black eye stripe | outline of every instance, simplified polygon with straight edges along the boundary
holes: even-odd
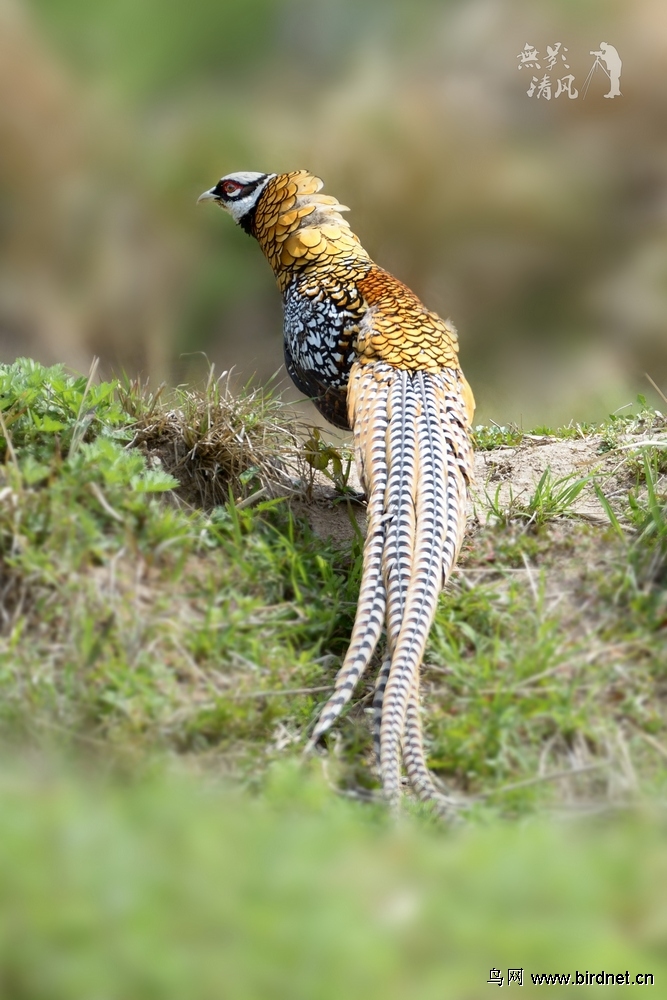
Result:
[[[244,189],[241,187],[229,192],[225,189],[225,185],[230,182],[226,181],[220,181],[214,189],[215,195],[226,200],[238,197]]]
[[[224,178],[219,181],[214,190],[215,195],[225,201],[237,200],[247,196],[268,176],[264,174],[245,185],[237,188],[231,192],[224,191],[224,185],[227,183],[239,183],[234,181],[233,178]]]

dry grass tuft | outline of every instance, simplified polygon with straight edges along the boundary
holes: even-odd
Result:
[[[279,398],[263,387],[246,387],[239,395],[230,388],[230,372],[224,372],[216,378],[212,365],[204,390],[177,389],[173,406],[163,399],[163,385],[154,393],[135,380],[120,392],[122,405],[136,422],[133,441],[154,464],[160,464],[181,482],[176,494],[187,504],[208,510],[225,503],[232,497],[236,504],[301,492],[312,477],[302,445],[306,429]]]

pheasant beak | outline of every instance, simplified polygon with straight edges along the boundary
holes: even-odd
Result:
[[[202,193],[197,200],[197,204],[205,201],[214,200],[218,200],[218,195],[216,194],[215,187]]]

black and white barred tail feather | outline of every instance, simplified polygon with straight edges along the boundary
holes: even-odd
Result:
[[[403,611],[400,627],[391,656],[391,665],[382,708],[381,743],[381,775],[385,793],[391,802],[397,801],[401,790],[400,772],[401,750],[409,698],[417,680],[419,667],[435,612],[442,581],[443,550],[446,519],[446,456],[438,403],[433,382],[435,376],[418,371],[409,377],[409,391],[415,398],[418,484],[412,565],[403,598]]]
[[[458,805],[457,799],[446,794],[438,788],[428,767],[424,750],[420,712],[418,681],[411,694],[407,707],[405,731],[403,742],[403,758],[409,783],[420,801],[432,803],[441,815],[452,818]]]
[[[386,405],[378,405],[378,394],[372,392],[373,386],[363,385],[358,397],[358,420],[354,425],[356,453],[365,455],[363,482],[368,496],[366,540],[364,546],[362,576],[356,616],[346,657],[336,679],[334,692],[322,710],[307,748],[311,748],[323,733],[327,731],[350,699],[358,680],[366,669],[377,645],[384,622],[386,598],[381,572],[386,533],[385,502],[387,475],[386,437],[388,418]]]
[[[374,740],[386,796],[395,803],[400,793],[400,765],[402,756],[410,783],[420,798],[434,801],[444,810],[450,801],[438,791],[426,766],[419,713],[419,668],[440,592],[454,564],[462,538],[465,506],[465,478],[470,462],[468,438],[454,371],[435,374],[400,370],[382,362],[354,366],[349,387],[350,421],[354,429],[356,455],[361,479],[369,495],[369,515],[360,598],[350,648],[337,678],[334,693],[322,711],[310,744],[326,731],[347,702],[369,662],[380,635],[379,616],[386,619],[387,652],[377,679],[374,700]]]
[[[388,649],[376,678],[375,688],[372,705],[373,715],[373,747],[375,759],[379,768],[381,752],[381,737],[382,707],[391,664],[391,656]]]
[[[424,749],[420,714],[419,681],[417,677],[408,702],[402,749],[403,760],[409,784],[421,801],[431,802],[443,816],[450,816],[456,807],[456,801],[438,788],[427,766]],[[377,678],[373,704],[373,743],[376,760],[380,762],[381,748],[381,736],[382,704],[392,659],[388,655],[384,660]]]

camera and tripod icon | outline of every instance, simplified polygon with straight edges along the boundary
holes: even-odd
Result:
[[[595,56],[595,60],[582,88],[582,99],[585,99],[593,77],[599,67],[610,80],[610,92],[602,96],[606,98],[613,98],[622,95],[619,87],[622,64],[620,57],[615,47],[605,42],[601,42],[599,51],[592,50],[590,54]]]

